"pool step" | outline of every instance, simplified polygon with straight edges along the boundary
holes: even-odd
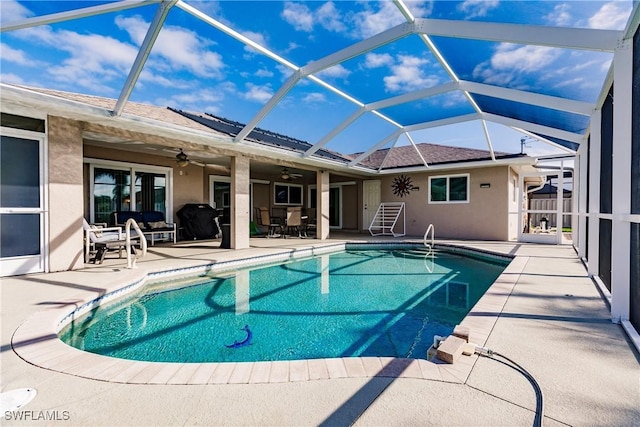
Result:
[[[409,249],[402,251],[402,252],[405,257],[416,258],[421,258],[442,252],[437,249],[419,248],[412,248],[414,249]]]

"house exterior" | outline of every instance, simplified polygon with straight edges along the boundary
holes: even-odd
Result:
[[[311,144],[259,129],[254,130],[246,143],[238,144],[231,140],[242,124],[217,117],[129,102],[120,120],[114,120],[109,113],[116,100],[58,91],[3,85],[2,96],[3,156],[16,155],[30,158],[32,170],[22,178],[38,176],[42,191],[34,196],[38,200],[27,214],[37,227],[29,247],[19,247],[3,256],[3,275],[43,271],[61,271],[82,268],[82,220],[112,224],[114,211],[162,210],[168,222],[177,221],[176,211],[188,203],[207,203],[231,220],[231,248],[248,247],[251,221],[257,222],[256,207],[266,207],[275,215],[283,215],[287,207],[296,206],[321,212],[316,239],[326,239],[331,229],[367,233],[374,213],[381,202],[405,202],[405,211],[400,224],[408,236],[422,237],[430,223],[434,225],[438,238],[454,238],[508,240],[517,238],[518,224],[517,205],[518,171],[536,161],[528,156],[496,153],[493,160],[488,151],[424,144],[380,150],[365,158],[359,168],[347,168],[348,163],[359,154],[345,155],[320,149],[311,157],[300,157]],[[4,247],[8,248],[22,235],[20,219],[15,223],[5,214],[2,237]],[[403,193],[396,191],[398,179],[409,180],[411,189]],[[190,157],[186,166],[178,166],[176,156],[182,150]],[[12,172],[3,164],[3,187],[9,176],[25,169],[19,166]],[[34,146],[35,157],[16,149],[26,144]]]

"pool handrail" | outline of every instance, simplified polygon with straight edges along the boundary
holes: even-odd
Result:
[[[131,250],[131,229],[130,231],[132,225],[137,234],[140,241],[141,248],[142,252],[141,257],[145,257],[147,250],[147,241],[138,224],[133,218],[129,218],[125,225],[125,243],[127,255],[127,268],[131,269],[135,267],[137,256],[132,257]]]
[[[435,237],[435,229],[433,224],[429,224],[429,225],[424,235],[423,242],[425,247],[427,247],[430,253],[433,250]],[[426,242],[430,233],[431,234],[430,243]]]

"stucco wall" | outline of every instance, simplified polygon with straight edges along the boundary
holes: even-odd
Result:
[[[253,189],[253,203],[254,209],[260,207],[266,207],[270,208],[270,186],[267,184],[255,184],[254,182]],[[257,220],[255,212],[254,213],[254,221]]]
[[[384,176],[381,180],[381,202],[404,201],[406,206],[406,235],[411,236],[423,236],[429,224],[434,223],[436,238],[456,238],[490,240],[506,240],[509,236],[508,207],[509,184],[507,166],[471,169],[465,171],[406,174],[411,177],[413,185],[420,188],[416,191],[411,191],[409,195],[401,198],[393,194],[392,187],[393,180],[397,175]],[[428,203],[428,180],[429,176],[457,175],[463,173],[469,173],[469,203],[435,204]],[[480,183],[490,183],[490,188],[480,188]]]
[[[82,225],[83,203],[82,130],[79,122],[52,116],[48,116],[48,165],[49,229],[49,270],[53,272],[71,270],[79,268],[84,264]]]

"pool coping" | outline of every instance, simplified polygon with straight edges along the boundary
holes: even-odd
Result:
[[[437,360],[413,359],[386,357],[353,357],[279,361],[206,363],[180,363],[136,361],[109,357],[83,351],[67,345],[58,338],[58,332],[68,323],[99,305],[139,289],[147,280],[197,274],[202,271],[219,272],[249,265],[258,265],[338,251],[347,246],[360,245],[371,247],[415,245],[416,241],[386,242],[346,242],[335,244],[286,250],[271,254],[173,269],[168,272],[154,271],[139,274],[127,283],[114,284],[111,290],[97,298],[87,296],[86,300],[74,304],[75,310],[67,305],[35,313],[17,328],[12,337],[12,346],[16,354],[28,363],[49,370],[89,379],[116,383],[182,385],[282,383],[328,379],[384,377],[421,379],[457,383],[466,383],[478,356],[462,356],[452,365]],[[506,268],[470,311],[460,324],[471,329],[470,341],[484,346],[528,260],[527,256],[514,256],[458,245],[436,244],[449,250],[512,259]]]

